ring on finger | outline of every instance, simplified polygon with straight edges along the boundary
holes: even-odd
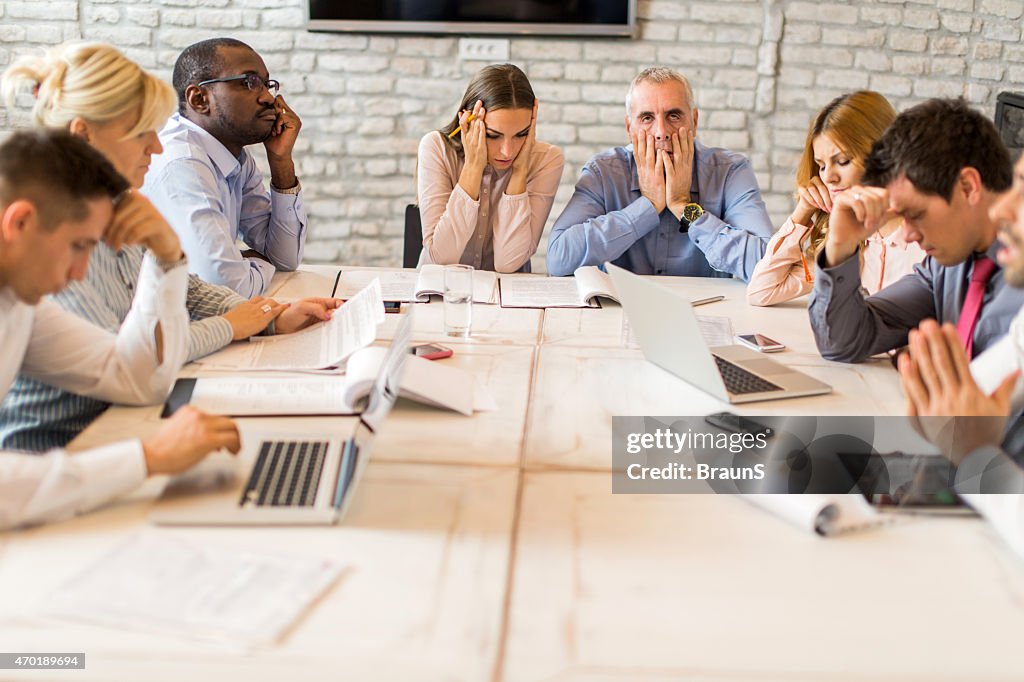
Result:
[[[263,304],[260,309],[265,313],[269,313],[272,311],[272,307],[268,304]]]

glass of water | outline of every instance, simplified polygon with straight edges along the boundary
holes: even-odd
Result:
[[[444,318],[445,332],[448,336],[468,338],[471,334],[473,290],[473,266],[460,264],[444,266]]]

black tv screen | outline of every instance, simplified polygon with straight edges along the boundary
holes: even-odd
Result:
[[[632,36],[635,32],[636,0],[309,0],[309,30],[318,31],[482,34],[519,34]]]

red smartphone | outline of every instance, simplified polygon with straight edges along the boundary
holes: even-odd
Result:
[[[419,357],[429,360],[436,360],[449,357],[453,355],[453,350],[438,344],[428,343],[416,345],[411,347],[410,352]]]

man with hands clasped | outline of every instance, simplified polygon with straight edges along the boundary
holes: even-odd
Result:
[[[612,262],[639,274],[658,275],[737,277],[746,281],[762,256],[773,229],[749,162],[739,154],[723,149],[706,147],[695,139],[699,116],[689,82],[680,74],[666,67],[651,67],[634,78],[627,95],[625,125],[631,141],[630,147],[617,147],[596,155],[582,170],[573,195],[552,229],[547,255],[548,271],[555,275],[571,275],[578,267]]]
[[[1010,158],[992,122],[961,100],[930,100],[901,113],[874,146],[866,159],[862,185],[853,187],[835,197],[824,247],[819,255],[809,307],[812,328],[820,352],[827,359],[854,363],[907,344],[909,330],[929,318],[954,324],[961,344],[970,358],[986,349],[1007,331],[1011,320],[1024,303],[1024,292],[1006,286],[997,260],[997,224],[989,215],[998,194],[1010,186],[1011,172]],[[895,215],[902,219],[905,240],[920,244],[927,257],[913,272],[868,298],[861,292],[858,250],[867,237]]]
[[[165,152],[157,157],[142,189],[168,219],[182,241],[193,271],[207,282],[227,286],[246,298],[266,293],[275,270],[293,271],[301,264],[306,236],[306,217],[292,153],[302,123],[278,93],[281,84],[270,78],[264,61],[250,47],[232,38],[215,38],[186,47],[174,65],[173,84],[179,98],[179,110],[159,134]],[[264,186],[263,178],[246,146],[263,144],[271,172],[269,193]],[[249,248],[243,251],[235,244],[241,238]]]
[[[954,327],[948,323],[940,327],[934,320],[927,320],[910,333],[909,351],[900,356],[899,367],[909,415],[916,420],[923,435],[942,449],[944,455],[957,466],[954,488],[973,507],[988,519],[1015,551],[1024,556],[1024,494],[1024,471],[1020,466],[1024,452],[1024,431],[1019,416],[1009,431],[1005,432],[1007,417],[1024,407],[1024,391],[1018,382],[1024,362],[1024,311],[1013,319],[1009,333],[973,361],[969,361]],[[1002,247],[997,254],[1007,285],[1017,288],[1024,287],[1024,162],[1024,157],[1016,163],[1012,188],[1003,194],[991,209],[991,218],[999,224]]]

